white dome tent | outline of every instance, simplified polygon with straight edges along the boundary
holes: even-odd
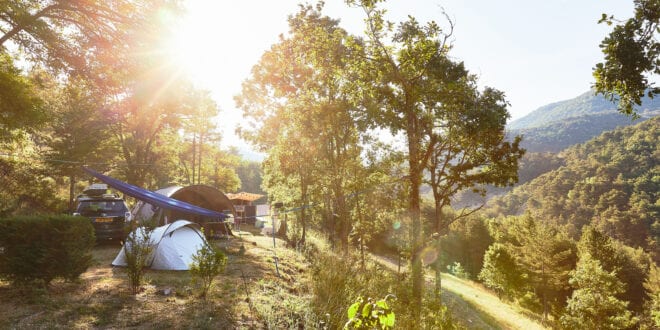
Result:
[[[152,269],[159,270],[189,270],[189,266],[193,261],[192,256],[207,243],[197,224],[186,220],[178,220],[172,223],[155,228],[150,234],[149,240],[150,244],[153,248],[151,254],[147,260],[147,266]],[[127,266],[125,250],[131,246],[124,245],[117,256],[112,263],[113,266]],[[136,235],[144,234],[144,230],[141,226],[129,235]]]

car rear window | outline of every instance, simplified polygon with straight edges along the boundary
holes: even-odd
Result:
[[[91,215],[98,215],[102,214],[113,215],[124,215],[128,210],[123,200],[86,200],[80,202],[77,210],[80,214],[84,216]]]

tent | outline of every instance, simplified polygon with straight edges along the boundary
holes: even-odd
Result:
[[[132,208],[132,218],[141,221],[147,219],[153,219],[156,225],[163,225],[167,224],[174,219],[185,219],[199,224],[204,228],[204,232],[208,237],[228,235],[233,236],[231,229],[227,224],[234,222],[231,214],[235,213],[232,203],[221,191],[212,187],[203,185],[193,185],[184,187],[176,186],[156,190],[155,193],[180,201],[192,204],[209,210],[221,212],[225,215],[224,221],[217,221],[216,218],[195,214],[184,213],[176,210],[172,210],[160,207],[141,200]]]
[[[153,248],[151,254],[147,260],[147,266],[152,269],[161,270],[188,270],[190,265],[193,261],[192,256],[207,243],[197,224],[184,220],[178,220],[173,223],[155,228],[150,234],[149,239],[150,244]],[[130,248],[127,243],[122,248],[117,256],[112,263],[113,266],[127,266],[126,259],[125,250]],[[142,235],[145,233],[143,228],[139,228],[129,235]]]
[[[178,186],[174,186],[156,190],[155,193],[169,198],[201,207],[213,211],[222,212],[226,218],[235,213],[231,201],[220,191],[212,187],[203,185],[193,185],[184,187]],[[145,201],[140,200],[132,210],[132,218],[137,219],[150,219],[155,218],[158,225],[167,224],[169,219],[186,219],[194,222],[201,223],[213,221],[214,218],[196,214],[188,214],[175,210],[169,210],[163,213],[164,208]]]
[[[232,217],[228,216],[235,213],[232,203],[222,192],[210,186],[196,185],[185,187],[171,187],[159,190],[155,192],[144,189],[99,173],[87,167],[83,167],[84,171],[127,195],[139,200],[138,204],[133,208],[132,218],[139,221],[156,218],[157,225],[167,224],[173,219],[186,219],[201,224],[205,229],[205,233],[216,235],[233,235],[230,228],[224,222]]]
[[[222,220],[227,217],[224,213],[220,211],[211,210],[179,200],[138,187],[99,173],[89,168],[83,167],[84,171],[127,195],[156,206],[183,214],[207,217]]]

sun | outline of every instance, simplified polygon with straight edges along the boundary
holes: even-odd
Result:
[[[195,16],[187,15],[182,20],[174,29],[173,33],[165,48],[171,61],[179,70],[193,81],[204,86],[209,87],[213,82],[214,77],[212,68],[215,66],[213,55],[218,53],[218,45],[211,42],[209,35],[204,33],[205,28],[201,22],[194,20]]]

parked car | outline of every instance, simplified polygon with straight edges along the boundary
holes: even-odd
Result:
[[[129,225],[131,215],[125,202],[118,194],[110,193],[106,185],[102,184],[94,184],[84,190],[83,193],[77,196],[77,205],[74,215],[86,217],[90,219],[94,227],[97,241],[118,240],[120,241],[125,239]]]

